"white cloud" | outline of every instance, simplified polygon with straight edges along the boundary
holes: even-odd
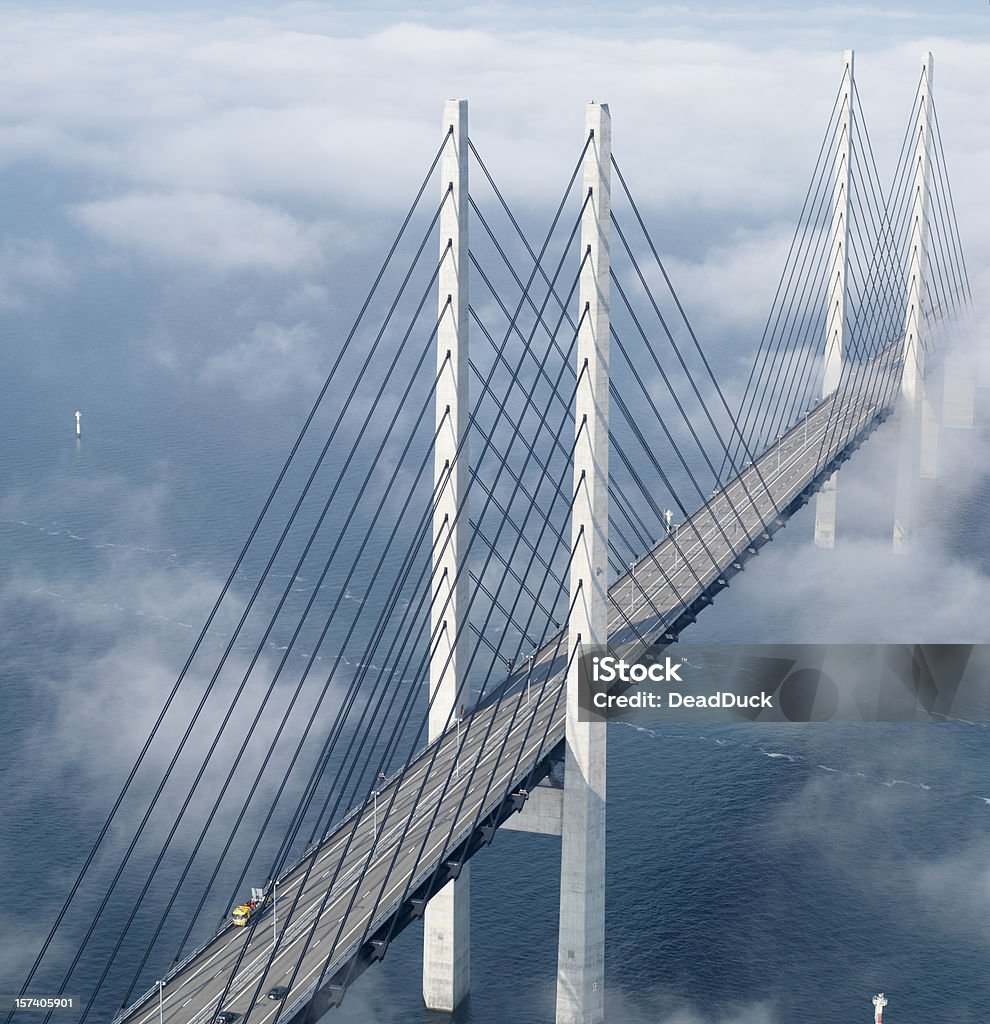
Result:
[[[778,245],[766,224],[790,224],[797,214],[838,81],[839,53],[821,27],[857,26],[859,85],[882,176],[889,173],[911,104],[921,47],[937,51],[936,96],[972,269],[990,262],[990,212],[982,197],[990,124],[983,98],[990,87],[988,45],[947,38],[911,40],[886,40],[876,22],[890,21],[892,12],[855,6],[804,11],[800,38],[794,12],[769,9],[701,14],[677,5],[627,11],[611,33],[594,38],[582,19],[554,25],[562,9],[522,21],[512,6],[443,29],[429,11],[413,12],[418,23],[382,24],[384,14],[356,22],[354,10],[334,19],[323,6],[291,6],[266,17],[76,13],[12,17],[0,47],[0,110],[8,124],[0,134],[0,166],[39,163],[72,173],[65,197],[83,223],[101,238],[153,259],[226,273],[246,267],[278,273],[319,273],[321,241],[333,230],[335,256],[354,250],[375,211],[402,209],[438,143],[439,106],[448,94],[471,99],[472,135],[514,205],[543,210],[556,197],[581,144],[584,102],[593,97],[611,102],[615,152],[650,219],[676,217],[676,232],[656,238],[663,254],[674,259],[698,316],[722,325],[743,307],[756,323],[776,287]],[[684,254],[690,218],[704,214],[723,223],[700,253]],[[762,34],[760,44],[731,33],[756,17]],[[724,279],[724,289],[695,287],[709,270]],[[691,37],[690,26],[708,25],[708,37]],[[339,220],[351,229],[343,239],[335,238]]]
[[[251,333],[222,351],[208,358],[203,367],[201,378],[206,384],[230,387],[244,398],[253,399],[278,397],[294,391],[306,393],[309,389],[306,382],[312,379],[313,368],[321,363],[321,355],[316,332],[303,322],[287,327],[264,321],[258,324]]]
[[[473,132],[484,150],[503,156],[509,181],[544,199],[566,175],[567,155],[579,149],[584,102],[593,97],[612,102],[617,152],[642,169],[637,175],[644,193],[666,204],[773,205],[801,191],[837,86],[838,57],[827,44],[779,47],[768,29],[764,48],[665,36],[663,23],[643,37],[590,39],[577,30],[441,29],[409,22],[356,36],[290,29],[278,18],[119,17],[93,14],[18,20],[8,27],[3,102],[29,137],[10,144],[7,159],[25,154],[33,136],[38,155],[59,160],[69,139],[81,145],[74,158],[93,161],[104,174],[135,184],[250,193],[268,189],[341,194],[397,204],[396,185],[408,191],[407,169],[435,149],[440,103],[449,94],[467,95],[477,108]],[[861,56],[864,96],[889,79],[881,109],[871,110],[875,136],[899,141],[914,85],[917,47],[898,46]],[[945,107],[963,90],[970,101],[954,117],[986,122],[975,101],[986,80],[986,52],[980,45],[943,41]],[[32,56],[41,50],[59,58],[38,75]],[[532,172],[553,166],[557,171],[546,178]]]
[[[53,800],[60,789],[70,786],[90,843],[150,731],[220,589],[220,580],[210,569],[162,558],[143,549],[79,538],[90,550],[89,563],[98,567],[89,579],[22,566],[12,568],[0,589],[0,613],[9,622],[16,607],[19,622],[59,635],[59,646],[29,677],[33,704],[9,742],[11,757],[4,812],[14,817]],[[208,698],[206,688],[245,601],[235,589],[210,627],[197,661],[186,675],[115,820],[115,833],[128,836],[136,827],[200,700],[204,705],[149,825],[151,837],[164,835],[213,742],[239,686],[244,686],[211,758],[175,845],[184,856],[219,793],[258,710],[264,708],[220,811],[213,837],[229,828],[277,730],[308,653],[300,646],[265,704],[265,694],[285,649],[272,638],[249,673],[255,638],[235,645]],[[271,799],[319,694],[323,663],[319,661],[287,724],[252,804],[253,821]],[[339,704],[331,692],[322,704],[300,764],[308,771]],[[22,835],[0,836],[0,853],[20,862]],[[299,769],[287,792],[287,804],[298,794]],[[105,881],[108,865],[96,863],[95,874]],[[140,498],[124,506],[140,508]]]
[[[789,750],[808,750],[811,763],[826,755],[831,761],[827,771],[813,775],[793,796],[770,810],[768,834],[777,845],[800,847],[806,857],[810,848],[825,877],[832,873],[868,890],[880,904],[896,893],[904,898],[905,914],[923,913],[941,942],[961,940],[981,946],[990,944],[990,933],[986,926],[990,909],[990,871],[987,866],[990,849],[978,826],[980,812],[977,795],[952,790],[953,742],[938,734],[940,727],[900,726],[901,736],[887,732],[888,742],[864,743],[851,737],[815,738],[809,732],[790,744]],[[934,801],[972,802],[977,817],[960,816],[962,831],[955,837],[942,836],[935,844],[919,842]]]
[[[133,193],[119,198],[90,202],[74,208],[74,215],[85,228],[102,240],[128,249],[148,259],[188,268],[204,267],[222,273],[247,270],[287,273],[303,268],[310,269],[320,261],[320,246],[313,229],[280,210],[257,203],[216,194],[176,193]]]
[[[71,273],[56,248],[50,241],[25,238],[9,238],[0,243],[0,308],[21,308],[33,297],[63,290],[72,281]]]
[[[916,889],[925,898],[932,913],[941,927],[950,932],[981,938],[990,949],[990,860],[990,841],[968,841],[953,853],[914,864],[911,870],[911,878]]]
[[[808,545],[765,553],[757,587],[772,578],[774,584],[761,588],[761,613],[770,620],[788,624],[795,634],[829,642],[915,642],[937,637],[940,642],[970,642],[986,635],[984,611],[990,601],[990,580],[971,562],[956,561],[939,549],[923,548],[901,559],[891,551],[889,541],[850,539],[847,534],[858,514],[849,507],[860,491],[842,487],[840,475],[839,529],[848,531],[843,542],[825,556]]]
[[[775,1024],[782,1019],[772,1004],[761,1002],[740,1005],[732,1009],[725,1009],[714,1012],[666,994],[659,996],[643,991],[625,992],[610,986],[607,990],[606,999],[609,1018],[632,1024]],[[680,1004],[676,1009],[671,1010],[669,1006]]]
[[[747,331],[756,343],[767,320],[767,283],[784,265],[794,231],[793,226],[778,221],[758,230],[740,228],[711,246],[698,259],[676,258],[666,261],[666,268],[695,327],[707,335],[730,328]],[[708,301],[715,295],[717,301]]]

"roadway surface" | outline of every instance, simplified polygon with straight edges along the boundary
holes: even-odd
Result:
[[[117,1019],[132,1024],[208,1024],[222,1008],[258,1024],[288,1021],[304,1008],[315,990],[328,984],[408,901],[411,891],[432,877],[444,882],[451,852],[489,818],[564,738],[566,643],[559,632],[511,679],[502,699],[481,705],[426,748],[401,773],[382,784],[377,795],[339,822],[316,849],[277,882],[274,926],[271,901],[254,914],[255,928],[228,925],[169,974],[162,989],[154,987]],[[880,370],[871,381],[866,371],[847,389],[845,399],[826,398],[756,461],[714,494],[610,588],[609,635],[612,642],[656,636],[691,615],[692,603],[719,589],[725,576],[785,522],[788,505],[811,487],[872,429],[896,392],[891,375],[899,371],[889,351],[874,367]],[[284,1002],[265,998],[273,986],[292,986]]]

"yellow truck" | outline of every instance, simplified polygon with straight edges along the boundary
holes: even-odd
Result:
[[[260,905],[261,900],[252,899],[234,908],[231,918],[231,923],[238,926],[243,926],[247,924],[251,915]]]

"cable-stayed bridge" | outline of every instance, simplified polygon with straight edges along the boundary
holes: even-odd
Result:
[[[78,1018],[200,1024],[226,1012],[259,1022],[318,1019],[413,920],[424,918],[424,998],[431,1007],[453,1009],[469,987],[469,861],[507,822],[561,835],[562,857],[557,1013],[560,1022],[603,1020],[605,726],[579,718],[574,680],[582,646],[673,643],[802,505],[817,494],[816,540],[834,543],[840,465],[896,409],[901,434],[895,546],[909,543],[920,477],[935,425],[928,380],[953,323],[969,306],[969,290],[932,94],[933,61],[926,54],[895,171],[885,186],[877,172],[849,54],[762,339],[735,338],[733,351],[706,352],[674,289],[652,233],[612,152],[609,108],[589,104],[584,145],[549,228],[537,248],[468,135],[466,102],[447,103],[441,144],[348,336],[331,346],[333,367],[229,576],[20,990],[82,994]],[[744,390],[725,390],[740,350],[753,362]],[[243,926],[229,918],[254,885],[264,890]],[[440,169],[439,203],[424,200]],[[473,170],[484,188],[467,188]]]

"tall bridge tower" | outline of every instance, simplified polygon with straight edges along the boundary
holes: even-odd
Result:
[[[604,1020],[604,977],[606,724],[580,720],[578,697],[579,652],[584,648],[603,647],[607,644],[608,530],[609,265],[611,122],[606,104],[588,104],[582,192],[585,202],[581,228],[582,271],[580,279],[573,489],[567,686],[556,1017],[557,1024],[597,1024]]]
[[[925,348],[926,314],[924,303],[926,289],[929,193],[930,183],[933,56],[927,52],[922,61],[914,136],[913,183],[911,189],[912,205],[907,277],[908,296],[903,339],[903,363],[900,400],[900,429],[893,543],[894,551],[905,551],[909,546],[917,515],[923,448],[931,444],[935,421],[930,402],[925,392]]]
[[[828,274],[828,298],[826,310],[826,343],[822,398],[834,394],[839,386],[847,343],[846,339],[848,251],[854,91],[854,51],[844,52],[842,65],[841,108],[836,130],[837,139],[830,242],[831,249]],[[838,473],[833,473],[824,484],[816,499],[815,542],[819,547],[832,548],[835,542]]]
[[[444,145],[441,167],[440,251],[437,342],[436,433],[434,465],[433,555],[431,605],[432,630],[437,639],[431,650],[429,673],[430,679],[429,740],[441,736],[465,699],[468,656],[466,618],[468,604],[466,560],[469,524],[463,511],[470,469],[467,444],[468,396],[468,101],[449,100],[444,106]],[[428,902],[424,916],[423,995],[428,1008],[451,1011],[467,995],[470,985],[470,867],[466,863],[459,874]]]

